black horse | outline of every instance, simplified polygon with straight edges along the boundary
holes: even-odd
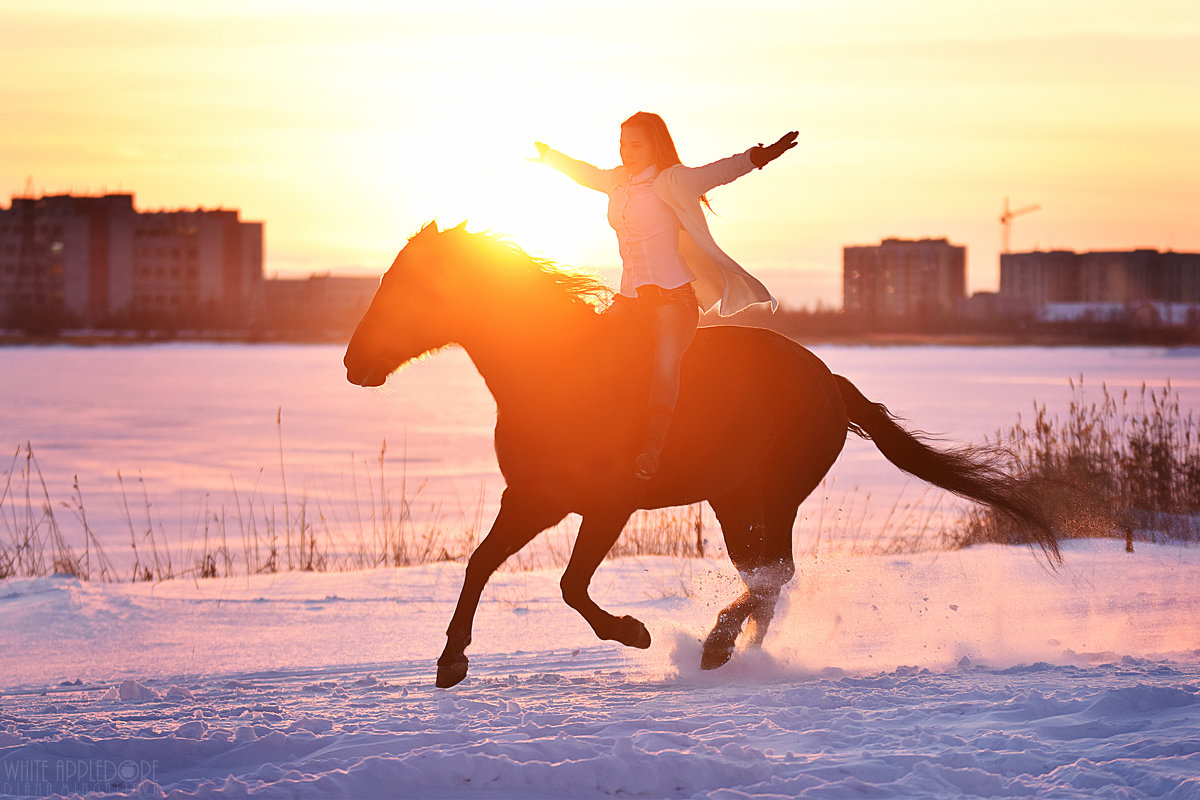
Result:
[[[571,512],[582,516],[576,543],[561,580],[562,598],[585,618],[599,637],[642,649],[650,646],[650,634],[639,619],[609,615],[588,596],[589,581],[634,511],[708,501],[719,520],[729,556],[745,582],[746,591],[720,613],[703,646],[702,667],[710,670],[728,662],[744,624],[751,619],[751,644],[761,645],[782,586],[793,576],[792,531],[800,503],[820,483],[842,449],[848,430],[874,441],[883,454],[901,469],[951,492],[998,509],[1017,519],[1024,543],[1041,546],[1053,561],[1060,557],[1048,515],[987,451],[936,449],[900,427],[884,406],[870,401],[801,345],[769,330],[732,326],[700,328],[682,364],[682,389],[658,474],[650,482],[635,479],[631,465],[644,421],[650,362],[643,328],[597,313],[598,302],[608,291],[593,279],[565,273],[497,238],[457,228],[440,232],[432,222],[411,238],[392,264],[349,344],[344,361],[350,383],[378,387],[402,364],[453,343],[464,347],[496,400],[495,449],[506,486],[493,527],[470,557],[463,586],[438,665],[437,686],[449,687],[465,678],[474,615],[485,583],[504,560]]]

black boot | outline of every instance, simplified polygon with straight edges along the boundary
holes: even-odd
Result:
[[[642,445],[634,461],[635,477],[642,480],[651,480],[658,471],[660,458],[672,420],[673,410],[663,405],[651,405],[648,410],[645,433]]]

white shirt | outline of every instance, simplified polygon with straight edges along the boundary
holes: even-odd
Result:
[[[707,226],[699,198],[715,187],[729,183],[753,170],[755,166],[750,157],[751,149],[743,153],[699,167],[688,167],[678,164],[661,171],[653,182],[654,193],[674,212],[682,231],[678,235],[678,250],[694,278],[693,284],[701,309],[706,311],[715,306],[723,317],[755,304],[768,302],[773,310],[779,305],[767,288],[719,248]],[[569,157],[556,150],[548,149],[544,156],[545,163],[564,173],[583,186],[603,192],[610,197],[610,222],[614,191],[629,180],[624,167],[603,169]]]
[[[654,165],[628,180],[615,186],[610,194],[608,218],[617,235],[622,264],[620,294],[631,297],[636,296],[638,287],[651,284],[667,289],[677,288],[695,280],[679,250],[680,221],[673,209],[656,195],[654,184],[660,170]]]

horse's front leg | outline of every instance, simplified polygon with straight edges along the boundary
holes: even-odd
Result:
[[[631,511],[605,511],[607,512],[585,514],[567,567],[560,581],[563,597],[567,604],[578,611],[601,639],[617,641],[628,646],[644,649],[650,647],[651,637],[643,623],[630,616],[616,617],[601,609],[590,597],[588,589],[592,577],[603,559],[615,543],[630,515]]]
[[[484,587],[492,574],[507,558],[518,551],[539,533],[563,519],[567,513],[552,510],[544,504],[506,489],[502,497],[499,512],[489,532],[470,557],[456,609],[447,630],[447,644],[437,663],[436,687],[445,688],[455,685],[465,678],[468,668],[465,650],[470,643],[474,617]]]

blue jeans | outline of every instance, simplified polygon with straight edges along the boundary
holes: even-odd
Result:
[[[649,406],[673,411],[679,394],[681,362],[696,333],[699,319],[698,301],[690,283],[675,289],[667,290],[651,285],[639,287],[636,305],[650,327],[653,343],[653,363],[648,401]]]

